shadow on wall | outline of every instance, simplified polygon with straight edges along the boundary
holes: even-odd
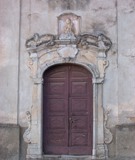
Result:
[[[26,160],[27,148],[27,144],[28,143],[24,142],[23,135],[26,129],[25,127],[21,127],[20,130],[20,160]]]

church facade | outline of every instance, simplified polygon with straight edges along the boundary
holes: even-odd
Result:
[[[134,28],[135,20],[135,4],[134,0],[127,1],[125,0],[65,0],[18,0],[6,0],[4,1],[0,0],[0,5],[1,21],[0,28],[1,34],[0,75],[0,105],[1,109],[0,116],[0,134],[1,138],[0,147],[0,152],[1,160],[13,160],[38,159],[42,160],[61,159],[80,159],[121,160],[134,159],[135,155],[135,146],[134,142],[135,138],[135,82],[134,84],[135,76],[135,58],[135,42],[134,37],[135,33]]]

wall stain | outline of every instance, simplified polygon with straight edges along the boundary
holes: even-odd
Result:
[[[106,29],[104,25],[105,24],[103,24],[99,22],[100,23],[93,23],[91,26],[95,35],[97,35],[101,34],[101,33],[106,35],[107,33],[106,34]]]
[[[48,5],[50,10],[55,10],[59,8],[61,8],[61,10],[84,10],[88,8],[91,0],[48,0]]]

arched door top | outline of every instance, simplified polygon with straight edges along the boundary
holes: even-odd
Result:
[[[97,79],[99,77],[99,73],[94,65],[90,63],[88,64],[87,64],[76,62],[75,63],[69,62],[68,63],[66,62],[61,61],[63,62],[58,61],[60,62],[49,63],[51,64],[44,65],[40,68],[39,69],[37,73],[38,73],[38,77],[43,77],[43,76],[47,70],[48,70],[53,67],[57,66],[72,65],[79,66],[86,70],[90,74],[92,75],[92,78]]]

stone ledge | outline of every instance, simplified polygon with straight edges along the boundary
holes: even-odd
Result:
[[[109,158],[106,160],[135,160],[135,157],[117,157],[115,158]]]
[[[79,156],[65,155],[44,155],[43,158],[38,158],[32,159],[34,158],[29,158],[26,160],[135,160],[135,157],[131,156],[133,157],[127,156],[129,157],[124,156],[126,157],[123,156],[111,157],[103,159],[99,158],[92,159],[91,156],[85,155],[87,156],[83,155],[85,156]]]
[[[71,159],[65,158],[54,158],[52,157],[50,158],[45,157],[41,159],[30,159],[32,158],[26,160],[135,160],[135,157],[119,157],[115,158],[117,157],[113,158],[101,159],[97,158],[99,159],[95,159],[83,158],[85,159],[77,158],[69,158]]]
[[[117,130],[118,129],[129,128],[135,128],[135,123],[130,123],[126,124],[122,123],[124,124],[116,125]]]
[[[14,128],[18,128],[20,126],[17,124],[8,124],[10,123],[6,124],[0,123],[0,128],[5,128],[3,127],[7,128],[6,127],[10,128],[10,127]]]

